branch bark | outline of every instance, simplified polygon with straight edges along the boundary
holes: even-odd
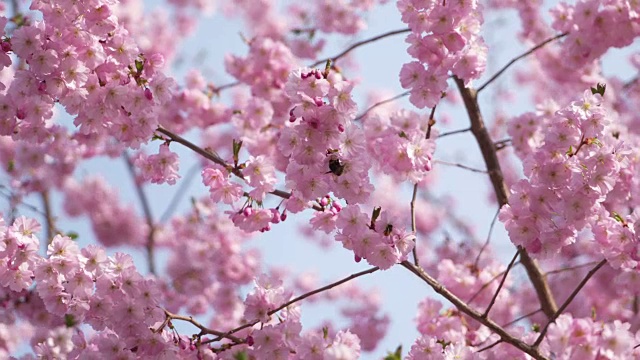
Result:
[[[407,261],[403,261],[401,265],[416,275],[430,286],[432,287],[434,291],[444,297],[463,313],[471,317],[490,329],[490,330],[499,335],[502,341],[510,344],[538,360],[546,360],[547,358],[540,353],[538,349],[514,337],[492,320],[483,316],[483,314],[473,309],[467,304],[447,289],[434,278],[425,272],[422,268],[418,267]]]
[[[477,91],[466,87],[461,79],[453,77],[463,98],[467,112],[469,116],[471,124],[471,130],[481,150],[494,191],[500,208],[508,203],[508,192],[497,156],[496,149],[489,133],[484,123],[477,99]],[[525,268],[539,299],[542,308],[545,314],[548,318],[552,318],[557,311],[557,306],[546,279],[536,261],[532,259],[524,248],[518,247],[520,251],[520,261]]]

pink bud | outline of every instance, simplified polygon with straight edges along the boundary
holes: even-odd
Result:
[[[11,45],[11,43],[7,41],[2,41],[1,44],[2,51],[7,52],[11,51],[12,50]]]
[[[280,217],[281,217],[279,212],[277,209],[273,208],[272,210],[271,208],[272,216],[271,222],[275,224],[279,223],[280,221]]]
[[[338,129],[340,133],[341,131],[341,133],[345,131],[345,129],[343,124],[338,124]]]
[[[281,221],[285,221],[287,217],[286,210],[281,214],[280,219]]]
[[[321,202],[319,202],[322,207],[323,205],[323,207],[328,205],[329,201],[326,197],[324,197],[319,201]]]
[[[316,79],[322,79],[322,74],[317,69],[314,71]]]
[[[337,212],[340,212],[342,208],[340,204],[336,202],[333,202],[332,205],[333,208],[336,209]]]
[[[252,336],[250,334],[248,337],[247,335],[246,341],[247,345],[252,346],[254,345],[254,340]]]
[[[248,217],[251,216],[253,212],[251,207],[245,207],[243,211],[244,216]]]
[[[144,93],[145,97],[149,100],[153,100],[153,95],[150,89],[149,88],[145,88]]]
[[[360,256],[356,255],[354,257],[355,262],[359,263],[362,259]]]

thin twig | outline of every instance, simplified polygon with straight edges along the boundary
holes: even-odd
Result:
[[[471,130],[471,128],[465,128],[467,129],[462,129],[446,132],[443,133],[438,135],[438,139],[452,135],[462,133],[467,132]]]
[[[503,341],[501,338],[493,343],[483,348],[478,350],[477,352],[479,353],[490,349],[494,347],[503,342]]]
[[[595,261],[591,261],[593,262],[590,262],[570,267],[562,268],[554,270],[549,271],[545,273],[545,276],[550,275],[552,275],[568,271],[576,270],[581,268],[595,265],[597,262]]]
[[[518,250],[508,265],[506,271],[505,271],[501,281],[500,281],[499,285],[490,302],[487,308],[483,314],[483,317],[487,317],[497,298],[501,289],[503,286],[505,282],[509,272],[513,266],[520,253]]]
[[[378,271],[379,267],[373,267],[366,270],[352,274],[340,280],[304,294],[293,299],[283,304],[277,308],[269,311],[267,314],[270,316],[287,307],[297,302],[319,293],[333,288],[356,278]],[[253,326],[260,322],[260,320],[255,320],[227,332],[213,339],[203,342],[203,344],[219,341],[223,338],[242,330]]]
[[[478,267],[479,261],[482,254],[488,245],[490,241],[493,229],[499,214],[500,210],[501,209],[498,209],[495,214],[490,225],[489,231],[486,239],[478,254],[474,263],[476,268]]]
[[[155,240],[155,227],[148,199],[141,184],[140,185],[136,179],[136,175],[134,165],[129,156],[125,153],[123,153],[123,158],[126,163],[134,184],[135,189],[143,210],[149,231],[147,238],[146,247],[149,272],[154,275],[156,274],[154,254]]]
[[[363,45],[391,36],[399,34],[406,33],[412,31],[408,28],[404,29],[401,29],[387,32],[368,39],[357,42],[352,45],[340,53],[332,57],[327,58],[319,60],[310,66],[312,68],[316,67],[321,64],[325,64],[327,61],[331,60],[335,64],[338,60],[346,55],[353,50]]]
[[[417,229],[416,225],[415,206],[418,188],[418,183],[415,183],[413,189],[412,198],[410,203],[411,219],[411,228],[414,235],[416,235],[414,242],[414,246],[412,252],[414,259],[415,266],[419,266],[419,261],[417,253]]]
[[[505,342],[510,344],[538,360],[548,359],[540,353],[538,349],[527,344],[523,341],[515,337],[510,334],[491,319],[482,317],[482,314],[472,308],[447,289],[434,278],[427,273],[420,267],[418,267],[407,261],[403,261],[401,265],[413,273],[425,282],[437,293],[444,297],[455,306],[458,310],[476,320],[487,327],[501,338]]]
[[[488,171],[474,168],[464,165],[456,163],[447,162],[447,161],[438,160],[434,160],[434,163],[437,163],[443,165],[457,167],[474,172],[478,173],[482,173],[486,174],[487,172]]]
[[[500,272],[493,277],[481,286],[479,290],[466,302],[469,304],[485,289],[494,281],[503,275],[506,271],[506,268],[505,270]],[[517,262],[513,265],[515,265],[519,264],[519,262]]]
[[[232,82],[234,83],[230,83],[222,85],[218,87],[212,86],[209,87],[209,90],[217,95],[219,95],[221,91],[238,86],[242,84],[241,82]]]
[[[508,203],[508,190],[506,186],[497,155],[496,150],[490,135],[485,126],[479,106],[476,91],[466,87],[464,83],[460,78],[453,77],[461,93],[471,124],[471,130],[479,146],[484,159],[493,188],[500,208]],[[533,285],[542,307],[548,318],[551,318],[557,310],[557,306],[554,299],[548,284],[542,273],[538,265],[528,254],[524,248],[518,247],[520,251],[520,259],[526,270],[527,274]]]
[[[521,59],[531,54],[540,48],[551,42],[561,38],[569,34],[566,32],[561,34],[560,34],[546,40],[535,46],[526,52],[514,58],[482,85],[478,88],[477,93],[481,92],[485,87],[495,80],[511,66],[516,62]]]
[[[211,329],[208,328],[197,321],[190,316],[184,316],[172,313],[164,308],[166,318],[165,322],[157,329],[152,332],[156,333],[162,331],[168,322],[172,320],[179,320],[188,322],[197,327],[200,331],[199,337],[200,336],[208,334],[214,335],[228,339],[232,341],[237,344],[244,343],[245,340],[232,335],[228,335],[223,332]]]
[[[560,316],[573,300],[590,279],[599,269],[607,263],[606,258],[598,263],[595,267],[590,270],[582,281],[578,285],[570,295],[556,312],[549,320],[545,326],[540,333],[533,346],[536,347],[541,343],[545,336],[550,324],[554,323],[556,319]]]
[[[542,312],[542,310],[541,308],[521,316],[503,325],[505,328],[514,324],[518,322],[519,321],[534,315],[540,312]]]
[[[411,93],[408,91],[403,93],[402,93],[391,98],[383,100],[374,104],[371,106],[360,115],[355,118],[354,121],[359,121],[366,116],[369,112],[378,107],[388,103],[399,99]]]
[[[244,176],[240,170],[226,163],[220,156],[213,152],[205,150],[180,136],[162,127],[158,127],[156,131],[169,137],[171,140],[181,144],[207,159],[212,161],[217,164],[222,166],[238,177],[244,180]],[[291,194],[285,191],[277,189],[269,193],[288,200],[291,196]]]
[[[187,172],[184,178],[181,182],[180,186],[173,196],[166,209],[160,218],[160,223],[165,223],[172,215],[175,211],[179,202],[182,198],[187,192],[186,191],[195,175],[198,171],[200,167],[199,164],[194,164]]]

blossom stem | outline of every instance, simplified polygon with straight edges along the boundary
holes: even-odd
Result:
[[[374,104],[368,108],[360,115],[355,118],[354,121],[359,121],[366,116],[369,112],[378,107],[396,100],[406,96],[410,94],[410,93],[411,92],[407,91],[388,99],[383,100]]]

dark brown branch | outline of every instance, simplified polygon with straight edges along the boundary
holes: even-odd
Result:
[[[283,304],[277,308],[269,311],[267,314],[270,316],[287,307],[297,302],[319,293],[333,288],[356,278],[378,271],[379,267],[373,267],[368,269],[348,276],[340,280],[304,294],[293,299]],[[230,335],[242,330],[253,326],[260,322],[259,320],[255,320],[238,327],[203,343],[209,343],[219,341],[223,338],[227,338]]]
[[[407,261],[403,261],[401,265],[413,273],[429,285],[437,293],[444,297],[455,306],[460,311],[476,320],[498,335],[502,341],[510,344],[538,360],[548,359],[541,354],[537,348],[533,347],[514,337],[492,320],[488,318],[484,318],[482,314],[472,308],[447,289],[435,279],[428,274],[421,268],[414,265]]]
[[[138,183],[134,165],[129,157],[127,153],[123,153],[123,157],[126,163],[134,184],[135,189],[143,210],[149,231],[147,238],[146,247],[149,272],[154,275],[156,274],[154,253],[155,243],[155,227],[148,199],[141,184]]]
[[[499,285],[490,302],[487,308],[483,314],[483,317],[487,317],[496,300],[498,296],[500,291],[502,288],[511,269],[515,263],[520,253],[518,250],[508,265],[506,271],[505,271],[501,281],[500,281]]]
[[[363,45],[391,36],[399,34],[406,33],[412,31],[408,28],[406,28],[387,32],[368,39],[357,42],[352,45],[340,53],[332,57],[327,58],[319,60],[309,67],[314,68],[319,65],[324,64],[330,60],[335,64],[338,60],[346,55],[353,50]]]
[[[545,276],[552,275],[568,271],[576,270],[582,268],[596,265],[597,263],[596,261],[592,261],[587,263],[558,269],[549,271],[545,273]]]
[[[485,289],[494,281],[498,279],[500,277],[505,274],[506,270],[500,272],[493,277],[488,281],[481,286],[479,290],[466,302],[469,304]],[[519,264],[519,262],[517,262],[513,265],[515,265]]]
[[[566,309],[590,279],[599,269],[607,263],[607,259],[604,259],[588,272],[584,279],[579,283],[571,294],[556,312],[549,320],[545,326],[540,333],[533,346],[536,347],[541,343],[544,338],[549,327]]]
[[[371,106],[360,115],[355,118],[354,121],[358,121],[365,117],[369,112],[378,107],[406,96],[411,93],[408,91],[403,93],[402,93],[391,98],[383,100],[374,104]]]
[[[242,172],[238,169],[225,162],[220,156],[213,152],[205,150],[180,136],[162,127],[158,127],[156,131],[169,137],[171,141],[174,141],[181,144],[207,159],[217,164],[222,166],[238,177],[244,179]],[[285,199],[290,199],[291,194],[285,191],[277,189],[269,193]]]
[[[561,38],[569,34],[567,33],[562,33],[546,40],[539,44],[535,46],[526,52],[514,58],[482,85],[478,88],[477,93],[481,92],[485,87],[495,80],[511,66],[516,62],[521,59],[531,54],[540,48],[551,42]]]
[[[542,311],[542,309],[541,308],[521,316],[503,325],[505,328],[518,322],[519,321],[534,315]]]
[[[493,343],[483,348],[478,350],[477,352],[479,353],[490,349],[494,347],[503,342],[503,341],[501,338]]]
[[[479,146],[484,159],[495,194],[500,208],[508,203],[508,192],[497,156],[495,147],[490,135],[484,123],[477,100],[477,91],[465,87],[464,83],[461,79],[454,77],[456,83],[464,101],[471,124],[471,130]],[[548,284],[541,270],[535,261],[531,259],[527,252],[524,248],[519,247],[521,263],[523,264],[538,296],[541,306],[549,319],[557,312],[557,306],[554,299]]]
[[[452,135],[462,133],[467,132],[471,130],[471,128],[465,128],[467,129],[462,129],[446,132],[438,135],[437,139],[438,139]]]
[[[224,332],[219,331],[208,328],[197,321],[190,316],[184,316],[172,313],[165,309],[164,310],[166,318],[165,322],[157,329],[153,330],[153,332],[157,333],[163,330],[163,328],[167,325],[169,321],[174,320],[178,320],[185,321],[192,324],[200,330],[199,336],[205,335],[209,334],[225,338],[230,340],[237,344],[244,343],[245,340],[232,335],[225,334]]]

